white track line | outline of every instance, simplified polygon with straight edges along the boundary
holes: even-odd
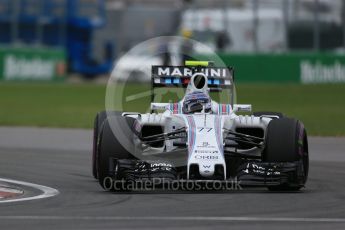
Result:
[[[43,192],[42,194],[30,197],[26,197],[15,199],[17,198],[6,200],[0,200],[0,203],[8,203],[13,202],[26,201],[40,199],[46,198],[58,195],[59,193],[59,191],[53,188],[52,188],[45,186],[27,182],[19,181],[15,180],[7,179],[0,178],[0,182],[5,182],[14,184],[19,185],[30,187],[40,190]]]
[[[12,193],[17,194],[22,194],[23,192],[24,191],[16,189],[5,187],[1,187],[0,185],[0,192]]]
[[[238,222],[303,222],[334,223],[345,223],[345,218],[306,218],[272,217],[219,217],[201,216],[179,217],[164,217],[156,216],[146,217],[106,216],[0,216],[0,220],[51,220],[83,220],[98,221],[96,220],[105,221],[119,221],[123,220],[136,221],[211,221],[215,222],[219,221]]]

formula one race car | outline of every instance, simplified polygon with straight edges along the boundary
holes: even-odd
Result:
[[[251,113],[251,105],[239,104],[234,104],[234,72],[232,67],[214,67],[211,62],[199,61],[187,61],[185,66],[152,66],[152,99],[155,95],[155,89],[160,87],[166,89],[173,87],[185,88],[185,95],[181,100],[174,103],[151,103],[151,113],[144,114],[129,112],[104,111],[97,114],[94,127],[93,164],[93,176],[98,179],[102,187],[107,187],[107,181],[130,181],[151,180],[156,178],[172,180],[203,181],[226,181],[235,178],[244,186],[263,186],[271,190],[295,191],[303,187],[307,180],[309,163],[307,135],[303,123],[293,118],[289,118],[278,112],[257,112]],[[211,99],[211,92],[222,92],[227,90],[231,94],[229,104],[221,104]],[[247,115],[237,115],[240,113],[247,113]]]

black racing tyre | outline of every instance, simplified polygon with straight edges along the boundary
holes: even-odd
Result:
[[[277,117],[281,118],[285,117],[283,113],[279,112],[274,112],[264,111],[260,111],[258,112],[253,112],[253,115],[256,116],[261,116],[265,115],[272,116],[279,116]]]
[[[116,115],[114,116],[109,116],[103,124],[99,139],[98,151],[97,162],[98,179],[101,186],[104,187],[104,179],[109,176],[109,164],[111,158],[120,159],[136,159],[130,152],[134,152],[134,141],[135,135],[133,131],[135,120],[134,118]],[[112,128],[116,129],[116,137],[114,134]]]
[[[113,111],[107,111],[102,111],[98,113],[97,114],[94,121],[93,138],[92,160],[92,173],[94,178],[96,179],[98,178],[97,173],[97,162],[96,164],[97,158],[97,146],[99,142],[99,138],[101,130],[102,125],[105,120],[106,120],[107,116],[107,114],[112,115],[121,115],[121,112]]]
[[[287,183],[276,186],[270,186],[268,190],[281,191],[296,191],[303,187],[307,180],[308,174],[309,165],[308,146],[307,134],[303,124],[299,120],[284,117],[280,119],[275,119],[270,122],[267,128],[266,139],[266,145],[263,154],[263,162],[299,162],[300,166],[294,174],[294,178],[295,182],[291,183]]]

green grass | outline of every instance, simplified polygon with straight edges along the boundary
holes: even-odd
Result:
[[[86,84],[78,85],[52,84],[27,84],[17,83],[9,84],[0,84],[0,125],[31,126],[64,127],[70,127],[91,128],[93,118],[96,112],[104,108],[104,102],[105,86],[95,86]]]
[[[91,128],[93,124],[93,118],[98,111],[104,110],[105,100],[105,91],[106,87],[103,85],[81,84],[76,85],[72,84],[46,84],[2,83],[0,86],[0,125],[5,126],[30,126]],[[278,85],[242,84],[237,86],[237,103],[252,103],[254,111],[280,111],[291,117],[295,117],[303,121],[309,134],[313,135],[330,136],[345,136],[345,84],[323,85]],[[125,110],[142,112],[147,109],[150,97],[147,96],[142,98],[128,102],[121,100]],[[149,87],[140,85],[127,86],[125,90],[127,94],[132,94],[146,91]]]
[[[345,84],[333,85],[240,85],[237,90],[238,98],[238,102],[243,103],[252,103],[254,111],[278,111],[282,112],[290,117],[294,117],[300,120],[304,123],[309,134],[323,136],[345,136]]]

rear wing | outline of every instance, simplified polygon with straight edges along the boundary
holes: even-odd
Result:
[[[192,76],[196,73],[204,73],[208,80],[207,85],[211,92],[213,91],[220,92],[224,89],[229,89],[231,95],[234,89],[234,69],[231,67],[214,67],[212,62],[204,61],[186,61],[185,66],[166,66],[158,65],[152,66],[151,73],[151,103],[154,102],[155,94],[155,88],[173,87],[182,88],[187,88]],[[233,104],[233,97],[231,96],[231,104]]]
[[[211,91],[216,90],[220,90],[223,88],[230,88],[233,83],[234,76],[234,72],[232,67],[220,67],[198,66],[152,66],[152,88],[159,87],[181,87],[186,88],[188,85],[192,76],[196,73],[201,73],[205,74],[208,79],[208,87]]]

